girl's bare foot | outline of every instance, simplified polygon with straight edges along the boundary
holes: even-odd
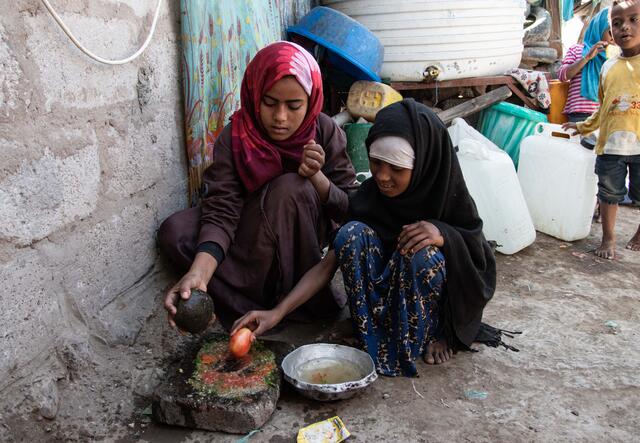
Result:
[[[425,363],[430,364],[439,364],[443,363],[447,361],[453,357],[453,351],[448,345],[446,339],[442,339],[437,341],[429,343],[426,351],[423,357]]]
[[[603,239],[601,244],[594,252],[595,255],[601,258],[612,260],[615,258],[615,240],[607,240]]]
[[[638,229],[635,234],[627,244],[625,248],[634,251],[640,251],[640,227],[639,225]]]

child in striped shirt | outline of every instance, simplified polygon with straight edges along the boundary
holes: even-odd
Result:
[[[599,108],[597,93],[600,69],[606,60],[604,51],[612,41],[608,17],[608,9],[603,9],[589,23],[583,42],[574,45],[569,48],[558,71],[558,78],[562,81],[570,81],[567,100],[563,112],[571,123],[585,120]]]

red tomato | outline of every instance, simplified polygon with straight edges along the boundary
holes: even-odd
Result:
[[[245,356],[249,351],[252,343],[255,338],[251,330],[245,327],[238,330],[230,339],[229,346],[229,350],[234,357],[239,358]]]

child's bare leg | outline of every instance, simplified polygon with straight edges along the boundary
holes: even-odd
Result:
[[[599,257],[607,259],[615,259],[615,234],[614,229],[618,206],[617,204],[610,204],[600,201],[600,209],[602,220],[602,229],[603,235],[601,245],[593,252]]]
[[[596,207],[594,211],[593,220],[596,223],[601,223],[601,218],[600,203],[599,200],[596,204]]]
[[[640,251],[640,224],[636,232],[629,242],[627,243],[626,248],[631,250],[634,251]]]

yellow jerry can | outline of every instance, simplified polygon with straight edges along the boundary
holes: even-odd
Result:
[[[386,106],[399,101],[403,99],[400,93],[389,86],[382,83],[371,81],[357,81],[351,86],[347,101],[347,108],[350,114],[356,119],[362,117],[368,121],[373,122],[378,111]]]

